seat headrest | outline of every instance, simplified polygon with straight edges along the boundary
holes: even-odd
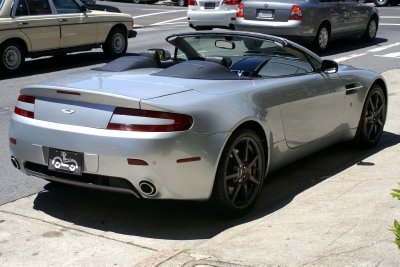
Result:
[[[161,64],[161,62],[160,57],[158,53],[156,51],[152,51],[148,50],[149,51],[141,51],[139,55],[143,57],[145,57],[150,58],[159,68]]]
[[[232,62],[231,58],[227,57],[207,57],[206,56],[205,61],[216,63],[225,66],[227,68],[229,68]]]

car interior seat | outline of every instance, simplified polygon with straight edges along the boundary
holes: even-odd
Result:
[[[229,68],[231,66],[232,62],[231,58],[227,57],[222,57],[217,56],[213,57],[207,57],[206,56],[205,61],[210,62],[216,63],[222,65],[227,68]]]
[[[149,58],[159,67],[161,67],[161,62],[159,54],[155,51],[147,50],[149,51],[141,51],[139,54],[140,56]]]

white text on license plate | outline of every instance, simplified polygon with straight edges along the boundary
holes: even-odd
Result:
[[[258,17],[261,18],[273,18],[273,14],[272,10],[260,10],[258,14]]]

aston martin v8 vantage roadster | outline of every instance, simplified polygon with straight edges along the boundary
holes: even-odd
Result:
[[[259,196],[263,182],[268,173],[334,143],[351,140],[363,148],[373,147],[380,139],[386,119],[388,96],[386,83],[379,74],[322,59],[308,50],[288,40],[263,34],[232,31],[204,31],[169,35],[165,40],[175,48],[173,52],[162,49],[150,49],[133,56],[119,58],[101,67],[84,72],[71,73],[22,88],[9,126],[9,142],[12,164],[24,173],[51,181],[110,191],[128,193],[140,198],[194,200],[208,200],[211,206],[230,216],[241,216],[251,209]]]

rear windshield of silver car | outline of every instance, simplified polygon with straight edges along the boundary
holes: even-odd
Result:
[[[0,10],[1,10],[5,0],[0,0]]]

